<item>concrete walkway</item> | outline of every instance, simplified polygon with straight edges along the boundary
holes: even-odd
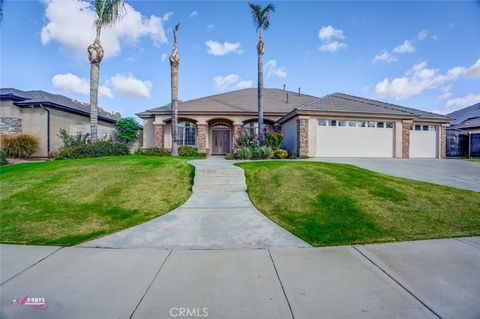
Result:
[[[311,246],[271,221],[258,211],[251,202],[246,191],[246,185],[243,170],[233,165],[233,161],[227,161],[222,158],[211,158],[206,160],[190,161],[195,167],[195,177],[192,196],[182,206],[167,214],[142,224],[99,239],[81,244],[80,247],[126,248],[196,249],[244,249],[265,248],[310,247]]]
[[[316,161],[340,163],[349,164],[373,171],[388,175],[412,179],[452,187],[480,192],[480,163],[476,162],[457,159],[404,159],[382,158],[313,158],[306,161]]]
[[[253,250],[188,250],[68,248],[12,245],[0,245],[1,318],[71,318],[179,318],[180,311],[190,311],[190,318],[297,318],[479,318],[480,311],[480,237],[318,248],[257,249]],[[13,299],[25,297],[45,298],[47,309],[38,311],[31,306],[11,303]]]

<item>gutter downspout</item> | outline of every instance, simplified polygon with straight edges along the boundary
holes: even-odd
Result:
[[[50,110],[42,105],[43,104],[39,104],[40,108],[41,108],[47,112],[47,157],[49,157],[50,151]]]

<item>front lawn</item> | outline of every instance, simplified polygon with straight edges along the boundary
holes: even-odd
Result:
[[[269,162],[243,163],[236,164],[245,170],[249,196],[257,208],[272,220],[304,240],[315,246],[378,242],[462,236],[480,235],[480,193],[389,176],[344,164],[303,162],[290,162],[268,161]]]
[[[467,160],[475,162],[480,162],[480,158],[471,158]]]
[[[150,220],[172,210],[189,198],[193,181],[194,169],[181,158],[151,156],[119,156],[112,157],[30,163],[8,166],[0,169],[1,210],[0,215],[0,240],[4,243],[63,245],[71,245],[118,231],[125,228]]]

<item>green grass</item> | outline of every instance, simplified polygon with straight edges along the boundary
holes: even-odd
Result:
[[[480,235],[480,193],[405,179],[388,176],[349,165],[328,163],[267,161],[236,164],[245,170],[249,196],[257,208],[275,222],[314,246],[395,241],[461,236]]]
[[[182,204],[190,196],[194,173],[193,167],[187,164],[185,159],[169,157],[143,156],[120,156],[112,157],[29,163],[8,166],[0,169],[1,210],[0,215],[0,240],[4,243],[63,245],[72,245],[117,231],[152,219],[168,212]]]
[[[480,162],[480,158],[471,158],[467,160],[475,162]]]

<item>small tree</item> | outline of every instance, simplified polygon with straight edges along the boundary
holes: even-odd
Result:
[[[138,137],[138,133],[140,129],[140,126],[138,122],[133,118],[122,118],[115,123],[115,126],[118,133],[118,138],[127,143],[135,141]]]

